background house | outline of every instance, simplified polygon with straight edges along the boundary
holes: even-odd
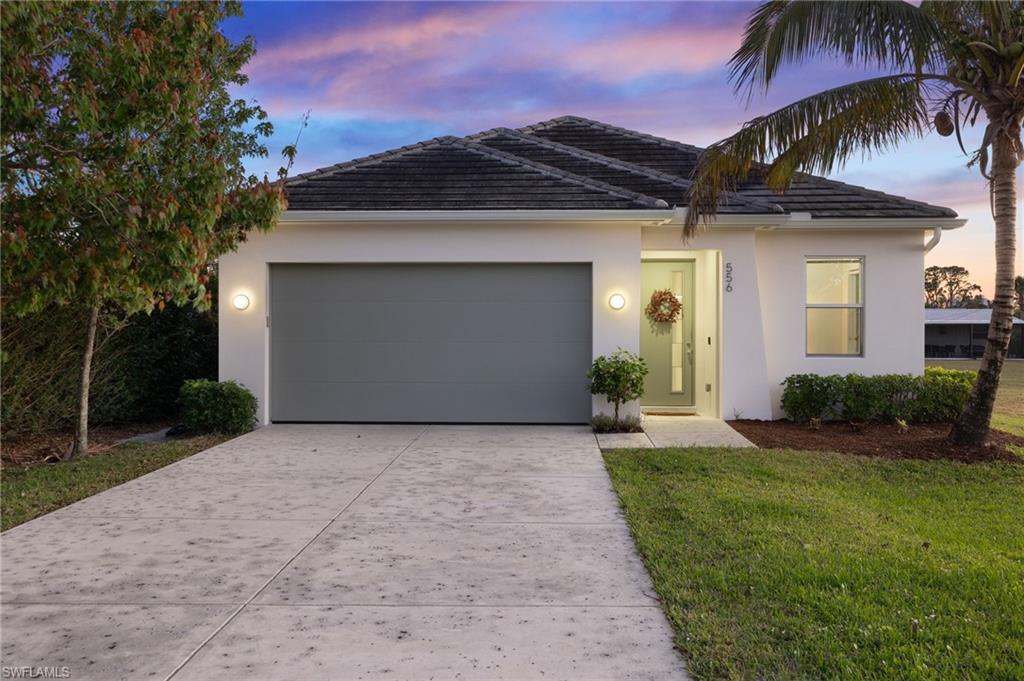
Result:
[[[925,309],[925,357],[930,359],[949,358],[979,359],[984,351],[987,329],[991,316],[991,309],[974,309],[955,308],[951,309]],[[1010,358],[1024,358],[1024,320],[1014,318],[1014,328],[1008,354]]]

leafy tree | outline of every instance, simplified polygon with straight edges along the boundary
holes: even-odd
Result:
[[[251,38],[232,44],[218,28],[224,18],[242,13],[236,2],[35,3],[7,2],[0,17],[3,115],[0,125],[0,186],[4,203],[2,271],[3,303],[8,313],[29,314],[50,305],[79,306],[88,311],[82,355],[77,433],[69,457],[88,449],[88,402],[95,337],[101,315],[161,309],[169,302],[209,306],[206,266],[219,255],[235,248],[250,229],[270,230],[284,203],[280,187],[245,173],[243,158],[267,155],[262,140],[273,132],[262,108],[231,96],[229,89],[247,82],[241,69],[255,51]]]
[[[825,2],[775,0],[761,4],[750,16],[741,45],[730,61],[732,78],[738,90],[768,91],[782,68],[826,55],[885,74],[817,93],[747,123],[740,131],[708,148],[697,163],[687,219],[687,234],[716,211],[720,197],[754,170],[776,191],[784,192],[799,171],[828,175],[854,156],[886,151],[935,129],[942,136],[954,135],[966,155],[960,132],[964,125],[985,125],[981,145],[970,153],[969,165],[977,166],[990,186],[996,233],[996,277],[992,316],[978,378],[965,408],[949,435],[952,443],[980,446],[985,440],[1010,338],[1014,288],[1016,170],[1022,159],[1021,123],[1024,116],[1024,5],[1021,0],[953,1],[923,0],[919,6],[901,1]]]
[[[929,266],[925,271],[924,285],[925,289],[926,307],[933,308],[950,308],[971,307],[979,297],[982,290],[980,286],[970,281],[969,271],[961,266]]]
[[[594,360],[592,367],[588,370],[587,377],[591,380],[590,393],[604,395],[614,406],[614,424],[620,424],[619,412],[620,404],[641,398],[643,393],[644,383],[648,370],[643,359],[634,353],[620,349],[609,356],[601,356]]]

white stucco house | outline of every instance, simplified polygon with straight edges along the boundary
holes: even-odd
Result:
[[[754,177],[725,200],[714,223],[687,242],[681,237],[689,175],[700,148],[578,117],[562,117],[520,129],[496,129],[462,138],[439,138],[300,175],[286,182],[289,205],[274,232],[256,235],[220,261],[220,377],[239,381],[256,393],[262,422],[323,422],[582,423],[608,406],[588,394],[585,373],[594,357],[622,348],[639,353],[650,367],[645,396],[630,409],[751,418],[778,418],[779,383],[792,373],[919,373],[923,370],[924,320],[922,289],[925,252],[948,230],[965,224],[952,210],[820,178],[804,176],[784,195],[775,195]],[[652,323],[643,311],[653,291],[669,289],[683,305],[676,322]]]

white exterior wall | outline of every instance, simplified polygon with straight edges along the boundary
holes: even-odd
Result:
[[[573,223],[417,223],[413,224],[285,223],[269,234],[254,234],[239,250],[220,259],[220,378],[238,381],[252,390],[259,400],[261,422],[267,422],[269,411],[269,332],[266,324],[269,263],[508,262],[590,262],[593,275],[593,356],[623,348],[637,352],[644,301],[640,300],[640,264],[644,253],[714,251],[720,255],[719,297],[721,301],[718,412],[723,418],[779,418],[780,381],[792,373],[919,373],[923,370],[924,318],[922,292],[924,259],[922,230],[755,230],[749,226],[730,228],[716,225],[684,243],[679,226],[641,227],[636,223],[598,221]],[[864,258],[864,351],[861,357],[807,357],[805,351],[804,263],[807,256],[859,256]],[[626,296],[627,306],[618,312],[607,307],[608,297],[616,291]],[[252,301],[247,311],[234,310],[230,300],[242,292]],[[594,398],[594,413],[611,410],[602,398]],[[725,268],[731,268],[731,292],[724,289]],[[636,403],[628,406],[627,413],[637,413]]]
[[[467,223],[355,224],[282,223],[271,233],[251,235],[238,251],[221,257],[219,264],[219,372],[221,380],[235,380],[249,388],[257,396],[261,423],[269,421],[269,334],[267,316],[269,263],[522,262],[591,262],[593,283],[593,351],[595,357],[622,348],[635,352],[639,350],[640,280],[640,226],[636,223],[600,222],[576,223]],[[615,292],[624,294],[628,303],[622,311],[611,310],[606,301]],[[250,298],[250,307],[242,312],[233,308],[230,301],[241,292]],[[594,398],[594,412],[610,410],[603,398]],[[627,412],[638,412],[634,403]]]
[[[780,418],[781,380],[794,373],[909,373],[920,374],[923,370],[924,316],[922,295],[924,259],[922,230],[756,230],[714,226],[684,243],[680,227],[644,227],[642,237],[642,251],[710,249],[720,251],[723,281],[719,283],[722,303],[721,342],[721,417],[726,418]],[[805,350],[805,258],[809,256],[859,256],[864,258],[864,334],[863,357],[807,357]],[[732,292],[724,291],[725,267],[732,264]]]
[[[866,375],[893,373],[922,374],[924,367],[923,234],[921,230],[874,230],[870,231],[767,231],[757,232],[756,240],[765,338],[768,361],[767,371],[774,417],[782,417],[778,405],[781,394],[780,383],[786,376],[797,373],[858,373]],[[805,283],[804,264],[806,256],[858,256],[864,258],[863,354],[857,357],[807,356],[805,352]]]

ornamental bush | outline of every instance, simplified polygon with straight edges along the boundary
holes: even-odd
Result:
[[[642,397],[644,380],[649,371],[642,357],[621,349],[608,356],[601,356],[595,359],[587,375],[591,382],[589,387],[591,394],[602,394],[614,407],[614,423],[620,424],[619,409],[621,404]]]
[[[898,419],[917,422],[942,422],[954,420],[963,409],[976,376],[975,372],[928,367],[923,376],[896,374],[865,376],[859,374],[837,375],[797,374],[789,376],[783,381],[782,408],[788,418],[798,422],[806,422],[812,419],[860,422],[892,422]]]
[[[181,390],[180,395],[183,422],[191,430],[198,433],[207,433],[240,434],[252,430],[256,422],[257,400],[247,388],[233,381],[219,382],[202,379],[185,382]]]

